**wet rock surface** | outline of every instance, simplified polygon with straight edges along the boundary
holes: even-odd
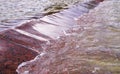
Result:
[[[99,6],[92,10],[88,13],[81,16],[76,20],[78,22],[78,26],[71,29],[71,30],[65,33],[67,33],[66,35],[68,36],[63,37],[61,36],[60,38],[49,44],[43,45],[44,50],[43,51],[43,52],[34,59],[30,61],[22,63],[23,64],[19,65],[17,70],[18,74],[120,74],[120,26],[119,22],[120,16],[119,18],[120,9],[119,11],[120,7],[119,5],[120,3],[119,1],[108,0],[110,1],[105,1],[100,4]]]
[[[34,57],[38,55],[38,53],[31,50],[25,47],[15,43],[9,40],[3,36],[0,36],[0,74],[17,74],[16,70],[17,66],[23,62],[33,59]]]
[[[28,61],[32,59],[36,56],[39,54],[37,53],[42,53],[43,49],[47,46],[43,47],[45,45],[43,44],[49,43],[50,40],[54,42],[54,38],[55,39],[60,36],[64,35],[64,31],[68,30],[68,29],[72,28],[73,25],[77,25],[71,23],[76,23],[74,19],[73,18],[77,17],[83,14],[83,13],[87,13],[90,9],[95,7],[95,6],[99,4],[93,1],[92,1],[89,3],[94,5],[84,4],[85,3],[81,4],[86,6],[86,7],[79,5],[81,6],[77,6],[80,4],[74,6],[74,8],[72,7],[69,9],[61,12],[61,13],[57,13],[53,15],[49,15],[42,18],[36,19],[23,20],[26,21],[20,24],[19,24],[13,28],[11,26],[11,28],[0,32],[0,54],[1,52],[0,59],[1,63],[0,64],[0,72],[3,74],[16,74],[16,71],[15,71],[18,65],[23,62]],[[12,20],[12,23],[17,22],[17,20]],[[50,18],[54,19],[56,20],[49,21]],[[69,20],[71,20],[71,22],[66,22]],[[6,21],[9,23],[11,23],[11,21]],[[77,13],[80,12],[82,13]],[[62,13],[62,15],[60,14]],[[89,8],[86,8],[87,7]],[[68,18],[69,17],[71,18]]]

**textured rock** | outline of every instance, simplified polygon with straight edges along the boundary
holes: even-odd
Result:
[[[6,38],[3,37],[5,36],[0,36],[0,74],[17,74],[15,70],[16,70],[17,66],[21,63],[32,59],[36,56],[37,56],[38,53],[29,49],[25,47],[15,43],[11,41]]]
[[[53,43],[58,37],[67,35],[66,32],[68,30],[76,26],[77,26],[77,24],[74,18],[79,18],[77,17],[85,13],[88,13],[90,9],[92,9],[98,5],[100,3],[95,1],[89,1],[91,2],[82,3],[81,5],[79,4],[76,5],[71,7],[68,9],[52,15],[48,15],[44,17],[37,19],[33,19],[25,20],[20,24],[7,30],[4,30],[0,32],[0,54],[1,52],[0,59],[0,72],[3,74],[16,74],[15,70],[18,65],[23,62],[33,59],[38,53],[42,53],[41,55],[45,54],[41,52],[47,47],[46,44],[48,44],[52,41]],[[55,48],[58,48],[63,47],[64,45],[64,41],[63,44],[60,45]],[[14,20],[13,22],[15,22]],[[53,54],[54,56],[54,53]]]
[[[17,71],[20,74],[120,74],[120,26],[119,22],[120,16],[119,17],[120,11],[120,5],[119,7],[120,2],[118,1],[108,0],[110,1],[105,1],[103,2],[97,7],[89,12],[89,13],[79,17],[80,18],[75,20],[78,22],[78,26],[67,32],[67,36],[65,37],[61,37],[57,40],[46,45],[45,44],[44,51],[34,59],[30,61],[22,63],[18,68]]]

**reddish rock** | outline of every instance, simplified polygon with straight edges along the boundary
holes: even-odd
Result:
[[[38,53],[32,50],[30,50],[30,49],[23,46],[17,43],[13,42],[10,40],[8,40],[7,36],[2,36],[0,33],[0,74],[17,74],[16,71],[17,66],[21,63],[29,60],[33,59]]]
[[[105,0],[95,0],[98,2],[103,2]]]
[[[43,51],[42,48],[42,44],[46,44],[45,43],[50,41],[51,39],[54,40],[59,37],[65,35],[67,35],[66,31],[76,26],[78,26],[76,22],[75,18],[79,18],[77,17],[80,16],[84,13],[88,13],[90,9],[92,9],[98,5],[100,3],[95,1],[91,1],[87,3],[84,3],[80,5],[79,4],[70,8],[70,9],[52,15],[46,16],[38,20],[34,20],[26,21],[26,23],[23,23],[19,26],[12,28],[14,29],[9,29],[5,31],[0,32],[0,74],[16,74],[16,69],[19,64],[26,61],[33,59],[38,53],[39,52]],[[41,70],[40,74],[44,74],[50,72],[46,69],[42,69],[42,72]],[[63,41],[61,44],[56,47],[57,48],[59,48],[64,47],[65,43]],[[47,61],[47,57],[49,61],[49,56],[46,56],[45,58]],[[59,61],[57,61],[58,63],[59,65]],[[63,72],[66,73],[67,71]],[[89,72],[90,71],[86,72],[89,73]],[[65,51],[60,51],[63,52]],[[53,55],[55,54],[50,54]],[[33,65],[32,67],[34,67]],[[35,72],[34,74],[36,74]],[[44,58],[43,59],[44,61]]]
[[[67,37],[62,37],[58,40],[56,40],[52,45],[52,43],[46,47],[46,51],[41,54],[35,59],[31,61],[25,62],[22,64],[17,68],[17,72],[20,74],[64,74],[120,74],[120,50],[120,29],[119,22],[118,22],[120,18],[119,13],[120,15],[120,2],[116,1],[112,0],[114,1],[106,1],[102,3],[97,7],[89,12],[90,13],[85,14],[79,18],[78,17],[78,22],[79,26],[83,27],[82,33],[76,33],[71,35],[65,36]]]

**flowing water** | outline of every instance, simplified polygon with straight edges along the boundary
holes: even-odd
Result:
[[[43,12],[45,8],[50,9],[52,5],[58,6],[56,5],[63,6],[64,4],[69,5],[71,5],[77,2],[84,1],[82,0],[73,0],[75,1],[71,0],[64,0],[66,1],[62,0],[0,0],[0,31],[7,29],[19,24],[25,20],[29,20],[31,16],[32,17],[36,15],[37,17],[41,17],[42,14],[40,13]]]
[[[65,37],[61,37],[55,41],[47,44],[48,45],[43,45],[44,51],[34,59],[30,61],[22,63],[18,68],[17,71],[20,74],[26,74],[24,73],[31,74],[120,74],[120,28],[119,19],[120,19],[118,14],[120,13],[120,5],[119,7],[120,2],[116,1],[106,1],[102,3],[99,6],[92,10],[88,13],[81,16],[77,19],[78,25],[77,23],[78,26],[71,29],[70,31],[66,32],[66,36]],[[118,6],[117,7],[117,8],[114,7]]]
[[[120,5],[119,7],[120,2],[118,1],[114,1],[110,0],[102,3],[94,9],[92,10],[88,13],[81,16],[78,17],[80,18],[75,18],[76,21],[78,26],[71,28],[71,30],[65,32],[66,37],[61,37],[53,42],[43,45],[44,51],[33,60],[26,62],[25,62],[18,67],[17,72],[19,72],[19,74],[120,74],[120,21],[120,15],[119,17],[120,11]]]

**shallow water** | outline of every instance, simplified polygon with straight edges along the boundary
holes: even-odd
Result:
[[[50,44],[42,46],[45,48],[44,51],[33,60],[26,62],[25,62],[18,67],[17,71],[21,74],[23,73],[23,74],[27,71],[28,74],[42,74],[46,73],[51,74],[120,74],[120,32],[119,16],[115,13],[120,13],[120,5],[119,7],[120,2],[106,1],[99,6],[94,9],[87,14],[85,14],[79,18],[78,19],[78,26],[70,30],[72,31],[66,32],[66,36],[61,37],[55,41]],[[115,10],[114,5],[117,6],[118,4],[118,8],[116,8]],[[110,11],[107,13],[105,12]]]
[[[0,14],[0,18],[1,16],[0,21],[0,31],[10,28],[11,28],[16,25],[18,25],[23,21],[31,19],[29,18],[33,16],[34,16],[34,15],[39,13],[45,9],[47,7],[53,4],[49,1],[47,0],[5,0],[7,1],[3,0],[0,0],[0,12],[1,10]]]
[[[43,45],[44,51],[43,53],[36,57],[37,59],[25,63],[23,67],[21,65],[21,69],[20,66],[18,70],[20,72],[27,72],[31,74],[44,74],[49,71],[49,74],[81,74],[120,74],[120,26],[119,22],[120,16],[119,17],[120,9],[119,2],[115,2],[107,1],[99,6],[94,10],[87,14],[85,14],[76,20],[78,22],[78,26],[71,29],[70,31],[66,32],[66,37],[59,37],[61,38],[57,40],[52,43],[47,45]],[[12,21],[14,22],[18,21],[16,20],[17,21]]]
[[[43,10],[50,7],[51,7],[51,6],[56,4],[62,6],[63,4],[70,5],[74,4],[75,2],[79,2],[83,0],[73,0],[75,1],[71,0],[64,0],[66,1],[60,0],[49,0],[51,1],[47,0],[5,0],[7,1],[3,0],[0,0],[0,31],[13,27],[15,25],[17,25],[21,23],[22,21],[27,20],[28,20],[32,17],[36,15],[38,17],[42,16],[41,15],[41,12],[45,11]]]

